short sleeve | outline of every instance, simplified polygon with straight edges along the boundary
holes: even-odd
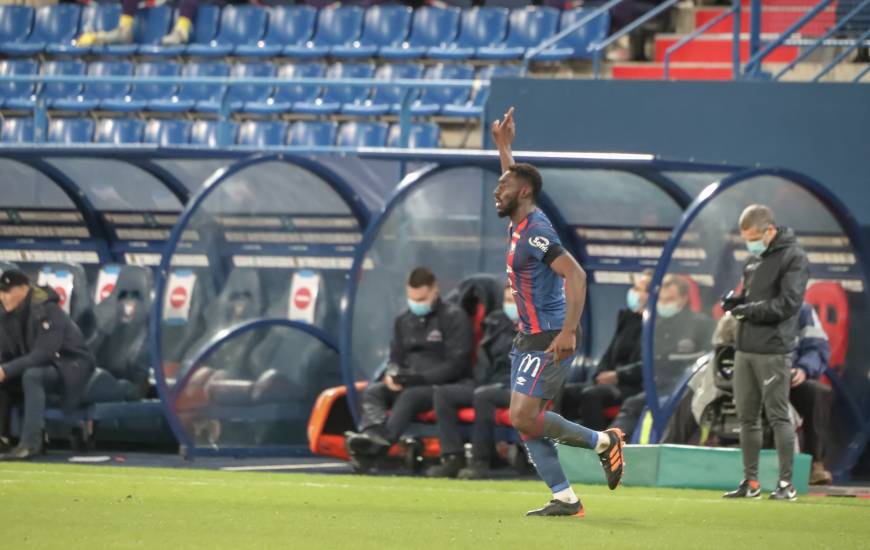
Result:
[[[559,239],[551,225],[544,223],[535,223],[529,227],[524,244],[531,255],[540,261],[544,261],[547,255],[551,250],[562,249]]]

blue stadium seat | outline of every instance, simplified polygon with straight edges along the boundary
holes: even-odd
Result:
[[[414,102],[411,108],[412,114],[419,116],[429,116],[439,114],[446,105],[462,105],[468,101],[470,94],[470,88],[427,88],[422,91],[420,98]],[[440,63],[428,68],[425,73],[424,78],[428,80],[469,80],[473,78],[474,72],[470,66],[462,64],[448,64]]]
[[[187,47],[186,52],[193,56],[217,57],[229,55],[237,45],[256,44],[264,34],[268,15],[268,11],[258,6],[246,5],[227,5],[222,11],[218,34],[212,41],[207,44],[194,43]]]
[[[361,29],[364,12],[362,8],[355,6],[340,6],[321,9],[318,14],[316,30],[314,37],[303,45],[290,45],[284,48],[283,54],[292,57],[325,57],[333,47],[348,46],[358,39]]]
[[[59,110],[82,111],[94,110],[100,105],[101,101],[125,96],[130,88],[130,83],[115,84],[101,83],[85,84],[81,93],[77,97],[56,99],[52,101],[50,107]],[[93,62],[88,66],[87,75],[92,76],[133,76],[133,63],[129,61],[118,61],[103,61]]]
[[[172,9],[166,4],[144,9],[140,9],[135,16],[133,32],[133,42],[129,44],[98,45],[91,48],[91,53],[100,54],[131,56],[135,54],[142,45],[156,45],[169,30],[173,17]]]
[[[79,19],[82,11],[78,4],[57,4],[36,9],[31,34],[23,41],[11,42],[0,45],[0,52],[10,55],[33,55],[45,51],[48,45],[63,43],[68,45],[75,36],[79,26]]]
[[[219,122],[214,120],[197,120],[192,124],[190,135],[190,144],[200,146],[214,147],[218,146],[218,128]],[[238,123],[228,121],[224,123],[227,127],[229,135],[229,144],[234,143],[236,134],[238,130]]]
[[[453,42],[457,34],[460,10],[456,8],[441,8],[425,6],[416,10],[413,17],[411,33],[407,40],[399,46],[381,48],[379,52],[381,56],[387,59],[406,59],[423,57],[430,48],[444,47]]]
[[[425,123],[416,123],[411,125],[409,135],[408,148],[436,148],[439,146],[440,134],[440,128],[437,123],[427,122]],[[390,126],[387,142],[387,147],[399,147],[400,136],[401,128],[397,123]]]
[[[342,107],[342,113],[357,116],[378,116],[388,114],[396,114],[400,110],[404,89],[396,86],[374,88],[371,98],[365,102],[347,104]],[[419,79],[422,75],[422,66],[415,63],[396,63],[382,65],[376,70],[374,78],[383,81],[402,79]],[[409,100],[413,102],[419,94],[419,90],[412,88]]]
[[[142,143],[155,144],[159,146],[164,147],[179,145],[185,145],[189,142],[191,130],[191,121],[180,119],[153,119],[146,122],[143,132]]]
[[[32,117],[11,117],[3,119],[2,130],[0,133],[0,142],[7,143],[21,143],[32,142],[34,137],[34,126]]]
[[[46,83],[41,85],[41,94],[45,101],[47,106],[51,107],[56,100],[63,99],[74,99],[81,91],[82,83]],[[78,60],[64,60],[44,62],[41,67],[40,73],[44,75],[74,75],[81,76],[85,75],[86,64]],[[31,109],[35,104],[35,95],[28,98],[9,98],[5,103],[5,109]]]
[[[263,39],[254,44],[244,44],[236,46],[234,53],[239,56],[256,57],[272,57],[280,55],[286,46],[299,47],[303,46],[312,36],[317,15],[317,10],[309,6],[282,6],[269,7],[269,19],[267,31]]]
[[[220,102],[224,87],[217,84],[183,84],[178,87],[177,93],[168,99],[156,99],[147,101],[147,109],[164,112],[181,112],[193,110],[198,102]],[[229,65],[219,61],[208,61],[206,62],[190,62],[183,67],[181,75],[185,77],[228,77],[230,70]]]
[[[540,61],[560,61],[570,58],[592,58],[587,48],[592,44],[606,38],[610,24],[610,17],[608,12],[603,12],[576,31],[558,41],[554,46],[539,53],[534,59]],[[562,12],[560,30],[568,27],[572,24],[589,15],[595,9],[591,8],[581,8]]]
[[[331,85],[326,87],[321,97],[312,102],[299,102],[294,105],[293,110],[299,113],[321,115],[338,113],[346,104],[363,104],[370,94],[370,87],[363,86]],[[374,71],[374,65],[367,63],[336,63],[328,68],[326,77],[330,79],[357,78],[372,78]]]
[[[100,119],[97,124],[94,137],[94,143],[113,144],[117,145],[124,144],[136,144],[141,143],[144,123],[141,119],[125,118],[123,119]]]
[[[291,146],[334,146],[337,129],[337,123],[330,121],[299,121],[292,125],[288,133],[287,144]]]
[[[197,9],[189,45],[164,46],[157,44],[144,44],[139,46],[138,53],[143,56],[172,57],[182,55],[189,46],[198,44],[203,45],[210,43],[217,33],[218,25],[221,15],[220,6],[215,4],[208,4],[200,3]]]
[[[87,118],[58,118],[49,120],[47,136],[47,141],[50,143],[71,144],[76,143],[90,143],[94,132],[94,120]]]
[[[375,6],[369,8],[366,12],[362,35],[359,40],[349,45],[339,46],[331,48],[331,55],[340,58],[362,58],[375,56],[379,49],[385,47],[400,47],[408,34],[413,13],[410,7],[397,5]]]
[[[265,102],[272,94],[273,87],[269,85],[260,85],[238,84],[229,87],[226,97],[231,111],[241,110],[246,102]],[[238,63],[232,66],[230,73],[230,78],[262,77],[275,77],[275,66],[270,62],[253,62],[251,63]],[[219,95],[217,98],[197,102],[194,111],[203,112],[215,113],[219,112],[221,104]]]
[[[338,146],[349,147],[383,147],[386,142],[388,127],[386,123],[374,122],[346,122],[341,125],[338,131],[336,143]]]
[[[477,57],[483,59],[499,60],[514,59],[522,57],[528,48],[534,47],[555,34],[559,19],[559,11],[553,8],[536,6],[526,6],[528,7],[514,9],[510,15],[508,36],[504,42],[494,46],[478,48]]]
[[[288,130],[288,124],[280,121],[256,121],[250,120],[242,123],[238,131],[237,144],[243,146],[259,147],[280,146],[284,146]]]
[[[35,83],[0,83],[0,107],[13,108],[7,105],[10,101],[13,103],[19,100],[19,105],[25,106],[32,105],[32,101],[31,97],[36,87]],[[36,75],[39,69],[39,65],[37,61],[30,59],[10,59],[0,61],[0,75],[6,76],[17,75]]]
[[[122,97],[105,99],[100,102],[100,108],[108,111],[131,112],[139,112],[145,110],[149,101],[171,98],[177,89],[175,84],[134,84],[128,94]],[[134,71],[136,76],[146,77],[153,76],[163,76],[167,77],[178,76],[181,70],[181,65],[173,61],[161,61],[159,62],[145,62],[137,64]]]
[[[460,105],[453,104],[445,105],[441,114],[448,117],[469,118],[479,118],[482,114],[485,100],[488,96],[488,90],[481,88],[475,90],[472,97],[466,104]],[[519,76],[522,70],[521,67],[514,65],[491,65],[485,67],[478,72],[478,79],[485,80],[501,77]]]
[[[91,3],[83,8],[81,12],[81,23],[79,27],[81,32],[100,31],[108,31],[118,27],[121,14],[121,3]],[[92,51],[92,46],[83,47],[76,44],[75,39],[80,33],[76,33],[73,28],[73,38],[63,41],[56,41],[47,45],[45,49],[47,53],[58,55],[84,55]]]
[[[33,24],[34,14],[33,8],[27,6],[13,5],[0,5],[0,52],[7,43],[23,42],[30,33]]]
[[[263,101],[247,101],[242,108],[243,112],[262,115],[286,113],[292,110],[294,104],[301,102],[314,102],[320,94],[321,86],[297,84],[292,86],[276,87],[273,96]],[[298,64],[287,64],[279,67],[276,77],[286,81],[291,81],[297,78],[313,78],[324,77],[326,70],[326,65],[319,63],[302,63]]]
[[[509,12],[506,8],[494,7],[476,7],[462,11],[461,21],[459,34],[456,41],[446,46],[430,48],[427,53],[428,57],[441,60],[463,60],[473,58],[478,48],[494,46],[504,40],[507,29]]]

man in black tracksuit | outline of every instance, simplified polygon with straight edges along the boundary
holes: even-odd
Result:
[[[448,384],[469,377],[473,336],[471,322],[466,312],[457,306],[443,302],[440,298],[437,282],[433,273],[425,267],[418,267],[411,272],[407,283],[408,309],[396,319],[387,370],[382,381],[371,384],[363,391],[361,433],[347,433],[347,445],[351,455],[378,455],[386,452],[393,443],[397,441],[416,415],[432,408],[432,387],[438,384]]]
[[[23,391],[24,410],[20,441],[17,447],[2,457],[8,460],[29,459],[41,451],[42,437],[47,393],[63,396],[63,406],[67,411],[79,406],[86,385],[94,369],[94,359],[85,345],[81,331],[59,305],[58,295],[50,288],[31,286],[27,276],[18,270],[9,270],[0,275],[0,301],[3,307],[0,313],[0,430],[7,430],[12,397]]]
[[[742,295],[723,300],[723,309],[730,312],[738,321],[733,382],[737,414],[740,424],[740,441],[744,465],[744,479],[736,490],[724,494],[729,498],[755,498],[759,496],[758,471],[759,456],[762,444],[761,411],[762,405],[773,431],[779,462],[779,482],[769,498],[780,500],[794,500],[797,494],[791,482],[795,435],[789,413],[789,395],[792,378],[793,356],[799,340],[799,314],[809,277],[808,260],[791,229],[777,226],[771,209],[761,205],[751,205],[744,210],[739,221],[741,237],[746,243],[750,256],[744,267]]]

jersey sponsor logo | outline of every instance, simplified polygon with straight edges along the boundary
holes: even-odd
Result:
[[[546,253],[550,246],[550,241],[544,237],[540,236],[534,236],[529,238],[529,244],[534,247],[537,248]]]
[[[526,373],[531,369],[530,377],[536,377],[541,366],[541,360],[540,356],[535,355],[531,354],[527,354],[522,357],[519,369],[521,372]]]
[[[440,330],[436,329],[432,331],[427,335],[427,342],[439,342],[443,341],[443,336]]]

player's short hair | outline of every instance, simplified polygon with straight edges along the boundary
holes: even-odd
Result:
[[[690,287],[689,281],[684,276],[672,274],[666,275],[662,283],[662,288],[670,286],[676,287],[680,296],[685,298],[689,297]]]
[[[508,168],[508,171],[526,181],[531,186],[532,190],[533,199],[537,201],[541,191],[543,183],[541,174],[535,167],[527,163],[515,163]]]
[[[420,266],[412,270],[408,278],[407,284],[412,288],[431,287],[437,282],[436,278],[433,272],[428,267]]]
[[[759,204],[754,204],[747,207],[742,213],[739,220],[739,226],[741,231],[752,229],[764,230],[769,226],[776,224],[773,212],[769,207]]]

